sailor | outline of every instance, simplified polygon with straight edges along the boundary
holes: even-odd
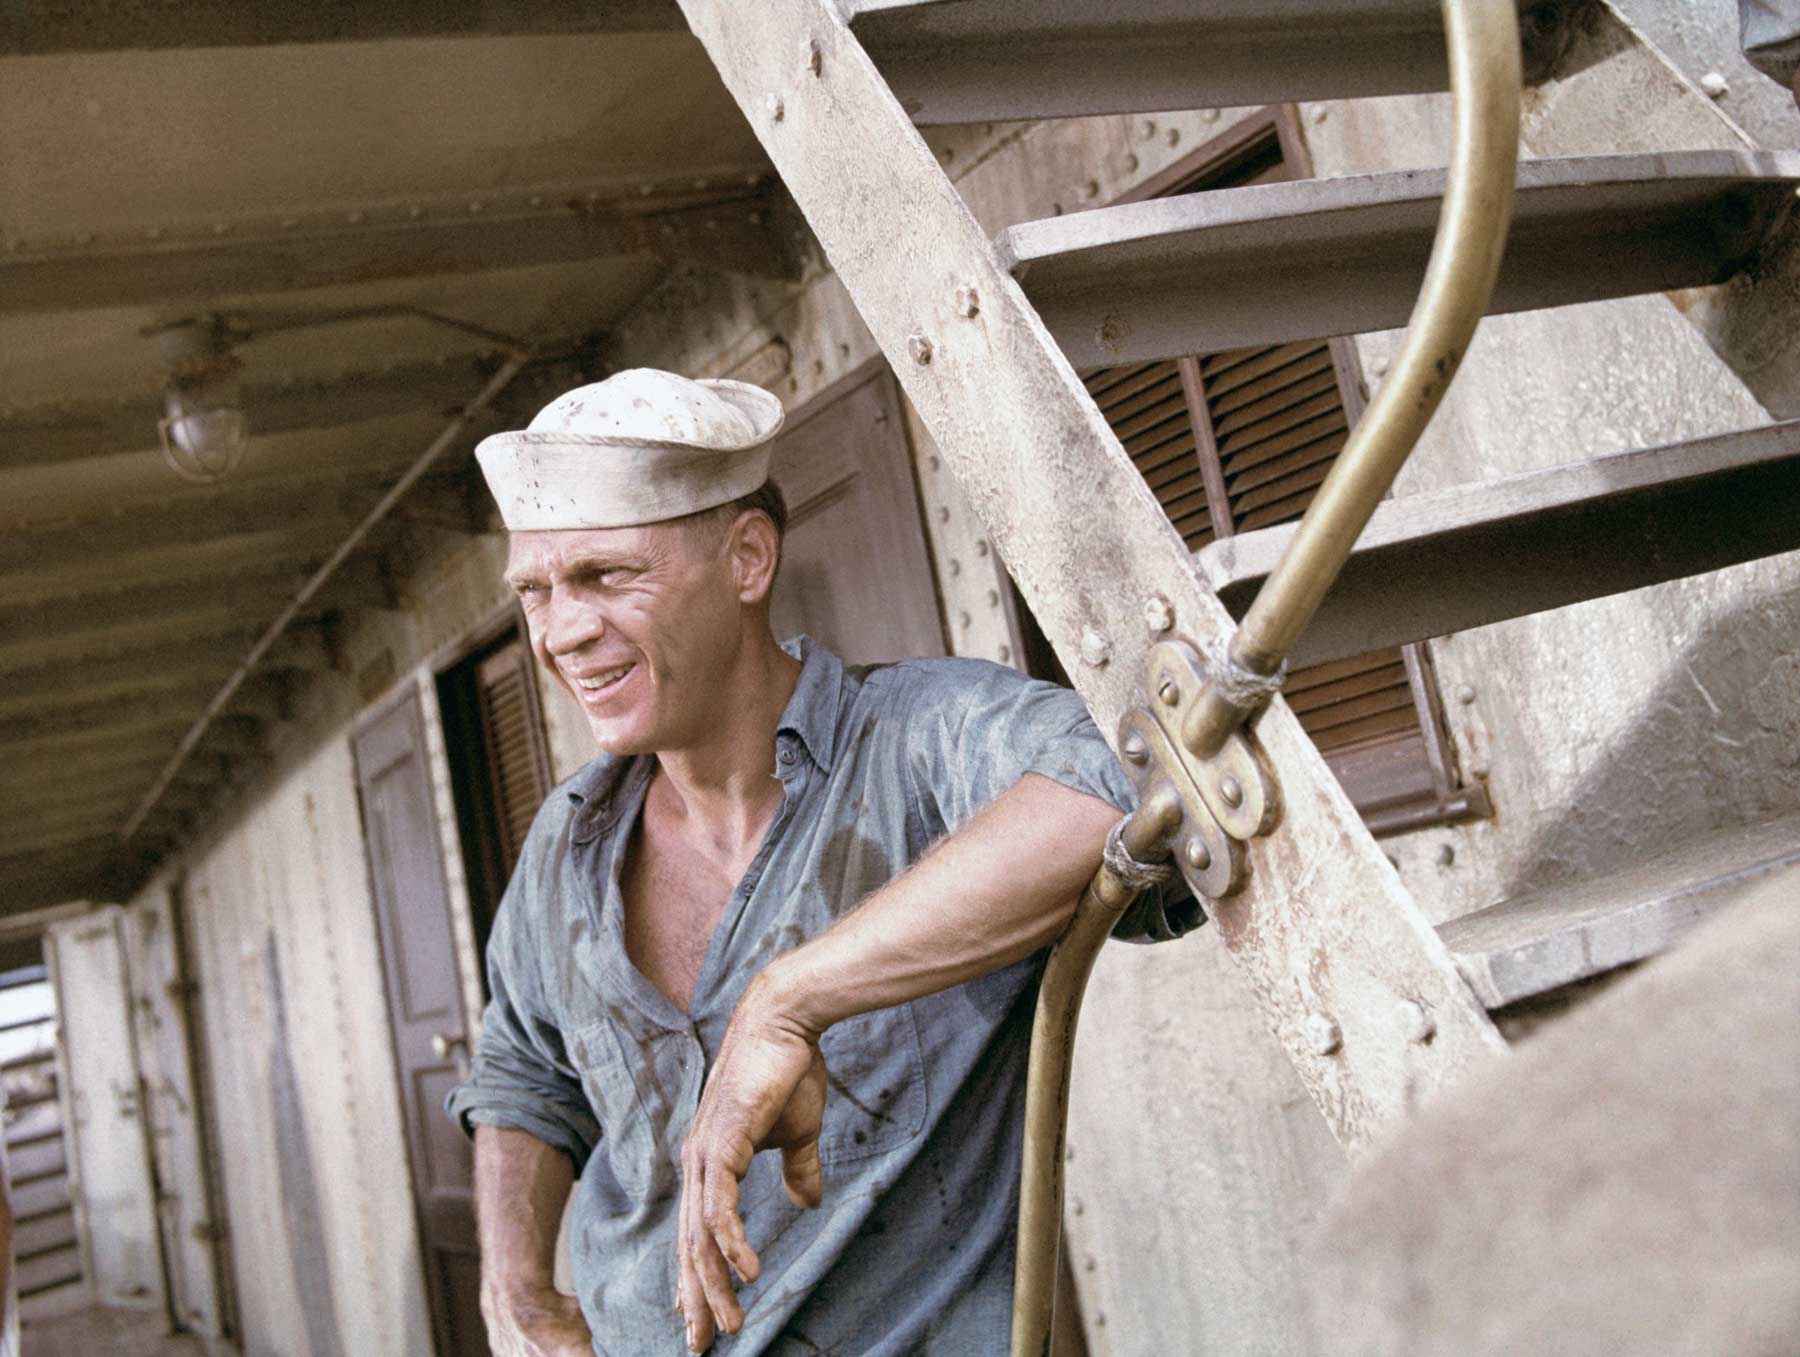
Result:
[[[475,1138],[483,1313],[499,1356],[572,1353],[989,1354],[1007,1347],[1028,1036],[1044,952],[1066,923],[1133,791],[1076,694],[982,661],[930,659],[855,669],[804,637],[778,644],[769,621],[787,511],[767,472],[783,406],[756,386],[635,369],[560,396],[523,431],[486,438],[477,455],[511,536],[506,578],[522,603],[534,656],[579,705],[602,753],[547,798],[499,910],[486,956],[492,990],[469,1080],[449,1096],[448,1109]],[[1173,938],[1202,920],[1180,887],[1142,897],[1119,927],[1122,937]],[[552,1287],[555,1239],[572,1189],[568,1229],[574,1299]]]

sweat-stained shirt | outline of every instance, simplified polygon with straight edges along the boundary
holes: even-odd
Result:
[[[804,637],[789,645],[804,666],[777,732],[772,770],[784,801],[713,932],[686,1015],[636,971],[625,950],[621,865],[655,760],[600,756],[551,795],[537,817],[497,916],[487,952],[491,992],[469,1080],[446,1103],[460,1123],[520,1128],[570,1155],[578,1174],[569,1229],[574,1287],[603,1357],[672,1357],[687,1350],[675,1300],[679,1153],[709,1068],[743,988],[769,960],[821,932],[1029,772],[1130,808],[1135,794],[1076,694],[980,660],[922,660],[853,669]],[[964,985],[836,1024],[820,1041],[830,1078],[821,1143],[825,1204],[809,1212],[787,1201],[776,1154],[757,1155],[742,1188],[741,1210],[763,1274],[738,1293],[747,1313],[742,1333],[717,1339],[716,1354],[969,1357],[1007,1349],[1029,1034],[1043,953]],[[1117,934],[1145,940],[1179,936],[1204,918],[1180,884],[1134,903]]]

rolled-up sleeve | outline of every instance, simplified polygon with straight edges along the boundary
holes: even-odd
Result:
[[[525,895],[534,874],[524,870],[515,876],[502,901],[488,945],[487,962],[491,999],[485,1010],[469,1080],[450,1092],[445,1110],[471,1135],[475,1124],[521,1129],[569,1155],[579,1176],[599,1137],[600,1127],[565,1052],[560,1027],[546,1000],[540,959],[544,954],[535,944]]]
[[[919,684],[908,693],[909,776],[919,813],[953,830],[1027,774],[1034,773],[1130,812],[1137,805],[1136,791],[1093,721],[1082,699],[1072,690],[1026,677],[1012,669],[978,660],[962,660],[939,669],[955,676],[949,685]],[[1179,937],[1204,923],[1206,915],[1178,875],[1169,885],[1145,892],[1127,909],[1113,936],[1130,941],[1162,941]]]

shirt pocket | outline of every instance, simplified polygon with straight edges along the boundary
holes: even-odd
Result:
[[[923,1127],[927,1110],[921,1043],[912,1003],[847,1018],[828,1029],[819,1043],[829,1079],[820,1145],[820,1160],[825,1164],[848,1162],[895,1150],[913,1140]]]
[[[647,1196],[655,1180],[661,1137],[653,1103],[661,1100],[644,1097],[638,1077],[650,1078],[646,1054],[638,1051],[611,1019],[604,1018],[576,1029],[565,1046],[602,1130],[596,1154],[603,1157],[619,1185],[634,1196]]]

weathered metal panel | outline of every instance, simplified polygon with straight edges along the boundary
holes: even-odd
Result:
[[[219,1105],[224,1176],[245,1333],[256,1350],[287,1357],[380,1351],[428,1357],[430,1341],[394,1073],[353,778],[347,741],[329,738],[224,832],[196,852],[187,876],[209,1047]]]
[[[1104,730],[1133,702],[1149,637],[1142,618],[1145,601],[1160,592],[1173,602],[1179,629],[1202,639],[1221,638],[1230,622],[1193,573],[1181,543],[1053,342],[865,53],[823,2],[752,12],[703,0],[686,0],[684,11],[773,158],[971,500]],[[1283,826],[1253,847],[1250,887],[1216,911],[1216,922],[1334,1131],[1349,1145],[1364,1144],[1420,1096],[1502,1048],[1499,1037],[1284,703],[1262,716],[1257,732],[1280,770],[1289,809]],[[1426,1006],[1437,1020],[1431,1042],[1408,1038],[1403,1009],[1408,1003]],[[1342,1043],[1322,1053],[1307,1040],[1308,1021],[1321,1015],[1339,1024]],[[1099,666],[1076,662],[1084,630],[1109,639],[1111,657]]]
[[[164,1282],[136,1047],[129,1010],[129,986],[120,907],[107,906],[87,915],[53,925],[46,931],[46,950],[51,953],[71,1117],[65,1132],[71,1151],[71,1193],[81,1201],[85,1256],[98,1300],[107,1305],[154,1309],[164,1304]]]

